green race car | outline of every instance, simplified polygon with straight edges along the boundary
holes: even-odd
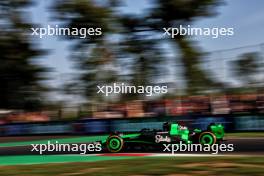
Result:
[[[196,129],[192,130],[188,129],[188,128],[177,123],[169,123],[165,122],[163,125],[163,130],[154,130],[144,129],[137,133],[124,134],[120,133],[114,133],[110,135],[106,140],[102,141],[102,145],[106,148],[107,151],[112,152],[119,152],[125,150],[135,150],[133,149],[148,150],[155,149],[159,150],[162,144],[171,143],[175,144],[181,142],[188,144],[192,144],[192,143],[205,145],[204,144],[212,145],[218,143],[222,141],[225,133],[223,125],[219,124],[210,124],[207,128],[207,130]]]

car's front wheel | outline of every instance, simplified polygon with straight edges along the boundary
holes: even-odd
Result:
[[[205,144],[211,145],[216,144],[217,140],[215,135],[211,132],[205,131],[206,132],[202,132],[199,136],[199,143],[204,145]]]
[[[113,136],[110,136],[107,138],[106,145],[109,152],[118,152],[122,150],[124,145],[124,141],[120,136],[116,135],[111,135]]]

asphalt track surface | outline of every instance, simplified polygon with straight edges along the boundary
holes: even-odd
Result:
[[[29,144],[47,143],[48,140],[59,141],[59,143],[75,143],[79,144],[84,143],[90,143],[96,139],[102,139],[106,137],[104,136],[80,137],[66,136],[68,137],[62,136],[37,136],[33,137],[0,137],[0,156],[9,156],[32,155],[40,155],[38,151],[31,151],[33,147]],[[264,138],[232,138],[227,140],[223,143],[230,144],[234,144],[234,152],[221,152],[218,154],[229,155],[244,155],[242,154],[251,155],[264,155]],[[76,154],[80,154],[80,152],[44,152],[45,155],[55,155]],[[131,153],[153,153],[152,151],[141,151],[140,149],[133,151],[124,151]],[[177,154],[185,153],[194,154],[201,154],[203,153],[191,152],[177,152]],[[86,153],[87,155],[92,154],[100,154],[106,152],[105,151],[96,153],[94,152]],[[155,151],[154,153],[160,153],[162,151]]]
[[[120,160],[119,162],[126,162],[122,160],[123,160],[149,157],[211,157],[241,157],[251,155],[249,156],[260,157],[264,156],[264,138],[259,138],[229,139],[223,143],[234,145],[234,152],[223,152],[216,155],[209,153],[200,153],[196,152],[192,153],[188,152],[178,152],[173,155],[170,153],[162,153],[159,151],[142,151],[138,150],[132,151],[125,151],[122,153],[105,153],[105,151],[98,153],[87,153],[84,155],[80,155],[80,152],[44,152],[43,156],[36,152],[31,152],[32,148],[31,144],[47,144],[47,141],[63,143],[88,144],[92,142],[106,139],[107,135],[102,136],[45,136],[23,137],[0,137],[0,166],[21,165],[43,164],[62,163],[94,162],[111,160]]]

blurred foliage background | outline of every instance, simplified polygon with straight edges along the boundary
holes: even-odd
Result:
[[[123,102],[130,100],[146,99],[144,95],[128,94],[108,99],[97,93],[97,85],[104,84],[110,84],[114,82],[123,82],[133,85],[145,85],[164,84],[169,85],[169,94],[155,97],[156,99],[173,98],[179,95],[194,95],[223,94],[231,92],[237,93],[246,91],[257,92],[263,88],[262,80],[256,78],[262,69],[260,62],[263,58],[260,52],[244,53],[227,67],[232,71],[233,78],[241,83],[235,87],[222,80],[218,79],[202,66],[206,60],[207,54],[189,36],[178,36],[173,39],[162,36],[164,27],[176,27],[180,25],[189,25],[200,19],[217,15],[216,10],[224,2],[219,0],[156,0],[150,1],[151,5],[142,15],[121,13],[119,8],[124,4],[119,0],[107,0],[103,1],[89,0],[57,0],[47,9],[52,15],[52,20],[58,20],[64,27],[75,28],[101,27],[104,35],[98,36],[92,36],[82,39],[77,36],[62,36],[61,38],[71,43],[71,59],[74,63],[73,67],[76,67],[79,71],[77,78],[59,88],[66,94],[78,95],[91,103],[106,102],[110,101]],[[47,92],[52,91],[49,85],[44,82],[49,78],[46,73],[53,70],[39,65],[37,59],[50,53],[39,48],[37,43],[28,32],[30,28],[37,25],[31,22],[27,8],[36,4],[30,0],[1,0],[0,7],[0,109],[15,109],[36,110],[53,106],[47,99]],[[177,71],[179,64],[182,71],[182,78],[185,84],[180,86],[182,90],[180,91],[174,87],[180,85],[177,81],[172,83],[166,80],[169,68]],[[177,57],[173,58],[167,56],[168,48],[163,46],[164,43],[169,44],[171,52],[177,53]],[[168,63],[174,62],[177,67]],[[62,103],[54,104],[59,107]]]

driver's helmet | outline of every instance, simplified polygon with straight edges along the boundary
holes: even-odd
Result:
[[[163,125],[163,130],[165,131],[169,131],[170,129],[170,124],[168,122],[164,122]]]

